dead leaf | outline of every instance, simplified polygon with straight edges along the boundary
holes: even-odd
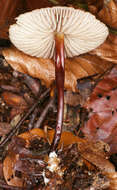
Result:
[[[82,129],[82,130],[84,133],[90,140],[95,141],[101,140],[109,144],[110,146],[110,153],[117,153],[117,118],[117,97],[117,67],[114,67],[109,74],[104,77],[97,85],[93,91],[90,97],[87,101],[84,107],[88,110],[88,121],[86,121]]]
[[[55,68],[53,60],[40,58],[32,57],[25,54],[13,47],[11,48],[5,49],[3,50],[3,54],[6,60],[13,68],[13,69],[24,73],[32,76],[33,77],[41,79],[48,88],[51,85],[55,79]],[[77,79],[82,78],[87,76],[104,72],[107,69],[111,67],[111,64],[95,56],[94,56],[87,54],[71,59],[66,59],[65,62],[66,64],[65,69],[65,88],[73,91],[77,91]]]
[[[64,103],[70,105],[70,106],[74,106],[74,107],[79,105],[81,102],[81,98],[80,94],[76,93],[72,93],[71,91],[66,91],[64,95]]]
[[[97,15],[100,20],[109,26],[115,29],[117,29],[117,4],[116,0],[111,0],[107,1],[103,1],[105,2],[102,10],[99,11]]]
[[[8,133],[11,129],[11,125],[8,123],[4,122],[0,122],[0,136],[2,136],[8,134]]]
[[[23,1],[21,0],[15,0],[14,2],[11,0],[1,0],[0,3],[0,10],[3,10],[1,11],[0,12],[0,31],[3,31],[1,32],[0,33],[0,38],[8,38],[8,29],[11,23],[12,24],[13,22],[15,21],[13,21],[16,16],[18,16],[22,11],[23,13]]]
[[[88,5],[88,10],[93,14],[97,14],[103,7],[104,1],[102,0],[86,0],[86,1]]]
[[[79,151],[84,159],[88,160],[91,163],[96,166],[104,172],[105,172],[109,173],[114,172],[115,168],[114,167],[108,160],[107,153],[109,151],[109,147],[106,143],[99,141],[101,142],[93,143],[91,142],[86,140],[84,143],[78,143],[78,147]]]
[[[30,0],[25,0],[25,2],[26,10],[29,11],[36,9],[44,8],[45,7],[49,7],[53,6],[53,2],[52,4],[49,0],[44,0],[39,2],[38,0],[32,0],[28,1]]]
[[[107,145],[102,142],[101,141],[99,146],[99,142],[96,143],[88,141],[89,140],[79,138],[79,137],[72,134],[71,132],[63,131],[59,145],[59,149],[61,145],[66,146],[70,145],[71,144],[78,143],[78,148],[80,152],[81,156],[83,156],[83,158],[87,160],[91,163],[95,165],[99,168],[107,172],[111,172],[115,170],[112,164],[106,159],[106,155],[105,150],[107,151],[105,147]],[[28,132],[24,133],[18,136],[26,140],[29,140],[34,134],[35,136],[37,135],[41,137],[46,138],[46,135],[43,130],[39,129],[33,129]],[[49,130],[47,135],[50,142],[51,143],[53,139],[54,135],[54,130]]]
[[[113,34],[110,34],[105,42],[97,48],[90,52],[91,55],[95,55],[100,57],[100,58],[113,63],[116,64],[117,64],[117,35]]]
[[[29,106],[27,104],[23,97],[14,93],[10,92],[6,92],[8,91],[4,92],[3,92],[1,96],[2,96],[3,99],[6,103],[7,104],[12,107],[17,107],[24,110],[25,109]]]
[[[104,146],[99,146],[99,142],[98,144],[87,141],[89,140],[79,138],[79,137],[73,135],[72,133],[68,132],[63,132],[61,138],[61,142],[60,140],[59,148],[62,144],[65,147],[74,143],[78,143],[78,148],[79,152],[85,161],[86,160],[96,166],[103,171],[108,173],[111,172],[115,172],[115,168],[114,167],[106,158],[106,154],[104,151]],[[18,158],[18,150],[22,154],[24,151],[29,152],[30,150],[28,151],[27,147],[29,147],[29,141],[34,138],[45,138],[46,140],[46,135],[51,143],[54,135],[54,130],[49,130],[47,135],[42,129],[34,129],[19,135],[17,138],[21,138],[20,140],[20,145],[19,143],[18,149],[13,146],[13,149],[11,145],[10,151],[13,151],[17,154],[13,155],[9,152],[8,156],[5,158],[4,162],[4,166],[3,170],[5,178],[8,184],[16,186],[16,183],[18,187],[18,182],[21,186],[21,177],[19,182],[16,180],[18,180],[14,175],[14,169],[16,162],[16,161]],[[8,180],[9,178],[11,179],[11,177],[13,174],[13,178],[12,180]],[[22,148],[24,144],[26,148]],[[26,141],[22,141],[21,139],[25,140]],[[46,157],[45,155],[45,159],[46,161]],[[89,168],[89,163],[88,166]]]
[[[14,166],[17,160],[17,156],[15,154],[11,154],[7,156],[4,161],[3,165],[3,169],[4,177],[8,185],[16,186],[20,187],[24,186],[23,185],[22,179],[19,178],[15,176],[14,170]]]
[[[100,20],[104,23],[108,25],[110,27],[114,29],[117,29],[117,1],[115,0],[93,0],[95,1],[91,1],[89,2],[88,0],[88,7],[89,11],[93,14]]]

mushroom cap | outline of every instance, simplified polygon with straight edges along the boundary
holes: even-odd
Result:
[[[9,29],[9,36],[12,43],[20,50],[29,55],[39,57],[47,58],[51,58],[54,56],[55,42],[55,33],[64,33],[64,38],[65,56],[70,57],[77,56],[81,54],[85,53],[94,49],[104,42],[108,34],[108,28],[103,23],[96,19],[94,15],[90,14],[89,12],[85,12],[81,10],[68,7],[54,7],[50,8],[37,9],[20,15],[16,18],[16,24],[11,25]]]

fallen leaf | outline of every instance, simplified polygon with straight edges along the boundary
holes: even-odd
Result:
[[[104,1],[102,0],[86,0],[86,1],[88,5],[88,10],[93,14],[97,14],[103,7]]]
[[[89,162],[96,166],[100,169],[104,171],[102,172],[106,172],[109,173],[114,172],[115,168],[114,167],[109,161],[107,155],[108,150],[109,152],[109,146],[105,143],[100,141],[98,142],[93,144],[91,141],[87,141],[86,139],[86,141],[82,143],[78,143],[78,149],[84,159],[88,160]]]
[[[29,106],[27,104],[23,97],[14,93],[10,92],[6,92],[8,91],[4,92],[3,91],[2,95],[1,95],[6,104],[12,107],[17,107],[24,110],[25,109]]]
[[[108,1],[103,1],[105,2],[103,7],[102,10],[99,11],[97,15],[100,20],[109,26],[115,29],[117,29],[117,1],[115,0],[110,0]]]
[[[88,113],[88,118],[83,127],[82,126],[82,130],[84,133],[90,140],[95,141],[101,140],[109,144],[110,146],[110,154],[115,153],[117,153],[117,118],[117,103],[116,99],[117,95],[117,67],[114,67],[109,74],[104,77],[97,85],[94,89],[90,97],[84,106],[87,109]]]
[[[4,122],[0,122],[0,136],[2,136],[8,134],[11,129],[11,125],[8,123]]]
[[[90,52],[91,55],[95,55],[100,57],[100,58],[113,63],[116,64],[117,64],[117,35],[113,34],[110,34],[105,42],[97,48]]]
[[[81,98],[80,94],[76,93],[72,93],[71,91],[66,91],[64,94],[64,103],[70,105],[70,106],[74,106],[74,107],[79,105],[80,104],[82,99]]]
[[[40,2],[37,0],[32,0],[28,1],[30,0],[25,0],[25,6],[27,11],[30,11],[36,9],[44,8],[45,7],[49,7],[53,6],[53,2],[52,4],[51,1],[47,0],[40,1]]]
[[[32,76],[32,77],[41,79],[48,88],[51,85],[55,79],[55,68],[53,60],[49,59],[38,58],[29,56],[20,51],[13,47],[11,48],[5,49],[3,50],[3,54],[6,60],[13,68],[13,69],[24,73]],[[113,65],[109,63],[95,56],[94,56],[87,54],[71,59],[66,59],[65,62],[65,88],[73,91],[77,91],[77,79],[82,78],[87,76],[104,72],[106,70],[112,66]]]
[[[8,185],[16,186],[20,187],[24,186],[23,185],[22,179],[19,178],[15,176],[14,167],[15,164],[17,160],[17,156],[15,154],[11,154],[7,156],[4,161],[3,165],[3,169],[4,177]]]
[[[117,29],[117,1],[115,0],[93,0],[95,1],[90,1],[86,2],[88,3],[88,10],[93,14],[100,20],[104,23],[108,25],[110,27],[114,29]]]
[[[0,31],[2,30],[2,32],[0,32],[0,39],[1,38],[8,38],[8,29],[10,25],[11,23],[12,25],[14,21],[12,20],[17,16],[22,12],[23,12],[23,1],[21,0],[15,0],[13,3],[12,0],[1,0],[0,3],[0,10],[3,10],[1,11],[0,12]]]
[[[30,149],[28,149],[31,139],[42,138],[44,138],[46,142],[48,136],[49,143],[50,142],[52,142],[54,134],[54,130],[48,130],[48,132],[46,135],[45,132],[41,129],[37,129],[37,128],[21,134],[17,137],[16,136],[9,146],[9,153],[5,159],[4,161],[4,165],[3,169],[4,175],[6,180],[9,185],[20,186],[22,186],[22,181],[20,177],[19,182],[14,172],[14,168],[16,169],[17,167],[21,169],[22,165],[21,167],[19,156],[24,154],[28,156],[29,154],[31,157],[30,153]],[[106,173],[113,172],[115,172],[115,169],[113,165],[109,161],[106,157],[107,153],[106,155],[105,148],[106,144],[102,143],[103,142],[94,143],[87,141],[89,140],[83,139],[82,139],[76,136],[69,132],[65,132],[65,130],[62,134],[60,143],[59,144],[59,149],[61,146],[66,147],[73,144],[77,143],[78,144],[78,148],[79,154],[84,158],[82,159],[86,160],[85,162],[87,165],[87,167],[92,168],[89,164],[94,165]],[[15,138],[19,138],[19,142],[15,139]],[[48,155],[45,155],[45,161],[47,156]],[[42,169],[44,166],[45,165],[42,165]],[[15,144],[13,143],[18,142]],[[25,170],[25,169],[26,168],[22,169]],[[12,175],[12,180],[11,178]],[[13,154],[12,152],[13,150]],[[15,152],[15,156],[14,154]]]

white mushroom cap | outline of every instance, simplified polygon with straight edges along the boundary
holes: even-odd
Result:
[[[10,39],[15,46],[20,50],[32,56],[47,58],[51,58],[54,56],[55,42],[55,33],[64,33],[65,56],[70,57],[77,56],[81,54],[85,53],[94,49],[104,42],[108,34],[108,28],[103,23],[96,19],[93,15],[88,12],[84,12],[84,11],[68,7],[55,7],[51,8],[46,8],[34,10],[30,12],[19,15],[16,19],[17,23],[10,26],[9,33]]]

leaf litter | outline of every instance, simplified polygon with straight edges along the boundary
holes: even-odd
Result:
[[[84,1],[80,0],[74,2],[66,0],[63,5],[63,1],[49,2],[45,0],[42,4],[44,6],[56,3],[62,5],[73,6],[87,9],[94,14],[98,18],[109,26],[110,31],[114,31],[114,34],[110,33],[106,41],[99,47],[88,53],[72,59],[66,59],[65,88],[65,108],[63,130],[62,136],[57,153],[58,158],[54,159],[57,165],[54,172],[48,169],[50,164],[48,155],[54,132],[54,128],[56,121],[56,92],[54,88],[54,64],[52,60],[48,60],[33,58],[24,54],[13,47],[2,49],[1,53],[0,76],[0,134],[1,138],[0,149],[0,189],[42,189],[48,190],[53,189],[73,190],[72,189],[86,190],[117,189],[117,180],[116,165],[112,158],[116,158],[117,149],[116,148],[116,85],[117,74],[116,59],[116,30],[117,2],[113,0],[106,1],[88,0]],[[27,1],[26,5],[30,10],[37,6],[38,2]],[[53,98],[51,106],[48,106],[51,98]],[[16,117],[15,125],[10,125],[13,121]],[[36,123],[40,123],[40,129],[38,129]]]

